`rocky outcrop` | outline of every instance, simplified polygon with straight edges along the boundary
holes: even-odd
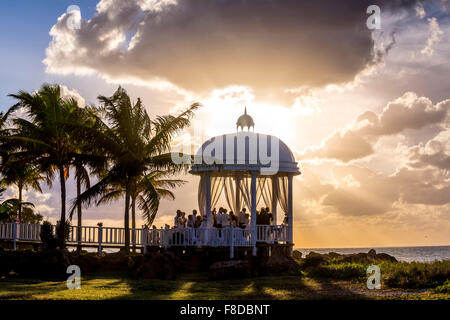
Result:
[[[301,260],[302,258],[302,253],[300,251],[296,250],[294,250],[292,254],[292,258],[294,258],[296,260]]]
[[[381,253],[377,254],[375,250],[371,249],[368,253],[342,254],[331,252],[326,254],[322,254],[314,252],[310,252],[302,261],[302,265],[304,268],[315,267],[328,262],[332,260],[337,263],[345,262],[360,263],[368,263],[384,261],[391,262],[397,262],[396,258],[385,253]]]
[[[152,279],[171,280],[175,280],[180,270],[183,266],[183,264],[179,258],[170,252],[154,252],[149,254],[132,257],[128,260],[128,264],[131,273],[131,277],[135,279]]]
[[[6,251],[0,252],[0,275],[8,275],[11,271],[21,277],[28,277],[48,279],[63,279],[67,278],[67,267],[72,264],[70,254],[64,250],[53,249],[53,250],[38,252],[28,251]]]
[[[229,261],[222,261],[213,263],[209,268],[208,277],[209,280],[215,280],[238,279],[247,278],[252,276],[252,270],[251,265],[249,261],[243,260],[233,260]]]

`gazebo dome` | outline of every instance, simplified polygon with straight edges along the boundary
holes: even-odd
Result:
[[[237,129],[239,129],[240,126],[243,131],[244,126],[245,127],[249,128],[252,127],[254,128],[254,122],[253,118],[249,115],[248,115],[245,107],[244,114],[239,117],[236,124]]]
[[[190,174],[200,174],[207,171],[218,171],[224,173],[227,171],[256,171],[264,168],[277,167],[277,173],[292,174],[299,174],[300,172],[292,152],[289,148],[283,141],[276,137],[269,135],[251,132],[238,132],[236,133],[226,134],[214,137],[203,143],[203,144],[196,154],[196,162],[191,168]],[[222,152],[213,148],[212,142],[217,147],[222,147]],[[260,146],[267,146],[267,150],[260,150]],[[278,153],[272,156],[273,151]]]

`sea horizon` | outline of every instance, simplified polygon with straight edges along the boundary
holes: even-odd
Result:
[[[450,260],[450,245],[443,245],[435,246],[429,245],[431,246],[394,246],[372,247],[363,247],[319,248],[293,248],[299,251],[305,256],[312,251],[323,254],[331,252],[335,252],[341,254],[349,254],[367,252],[373,248],[378,253],[385,253],[395,257],[397,260],[407,262],[432,262],[438,260],[440,261],[445,260]]]

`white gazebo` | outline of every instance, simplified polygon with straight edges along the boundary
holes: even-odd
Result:
[[[208,227],[212,227],[212,218],[211,211],[216,205],[221,195],[223,194],[230,209],[237,214],[245,207],[250,211],[250,224],[249,228],[251,246],[253,246],[253,254],[256,255],[256,242],[293,244],[293,176],[301,174],[292,152],[284,142],[273,136],[253,132],[249,129],[254,127],[254,122],[251,116],[246,111],[240,116],[236,124],[237,132],[214,137],[203,143],[201,147],[196,154],[194,162],[189,173],[200,176],[198,192],[198,202],[200,213],[207,216]],[[257,225],[256,220],[257,215],[256,211],[261,202],[269,209],[273,216],[272,225]],[[277,218],[277,208],[278,204],[285,215],[281,219]]]

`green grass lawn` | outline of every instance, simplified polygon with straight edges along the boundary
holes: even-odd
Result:
[[[28,279],[21,279],[12,277],[0,279],[0,299],[55,299],[59,300],[74,299],[78,300],[89,299],[319,299],[323,298],[344,299],[450,299],[450,295],[446,293],[439,293],[434,290],[397,290],[385,288],[378,290],[368,290],[363,282],[335,281],[294,276],[267,277],[241,280],[221,281],[207,281],[205,275],[191,274],[184,275],[175,281],[153,280],[132,280],[119,274],[91,274],[82,277],[81,289],[68,290],[65,281],[44,281]]]

